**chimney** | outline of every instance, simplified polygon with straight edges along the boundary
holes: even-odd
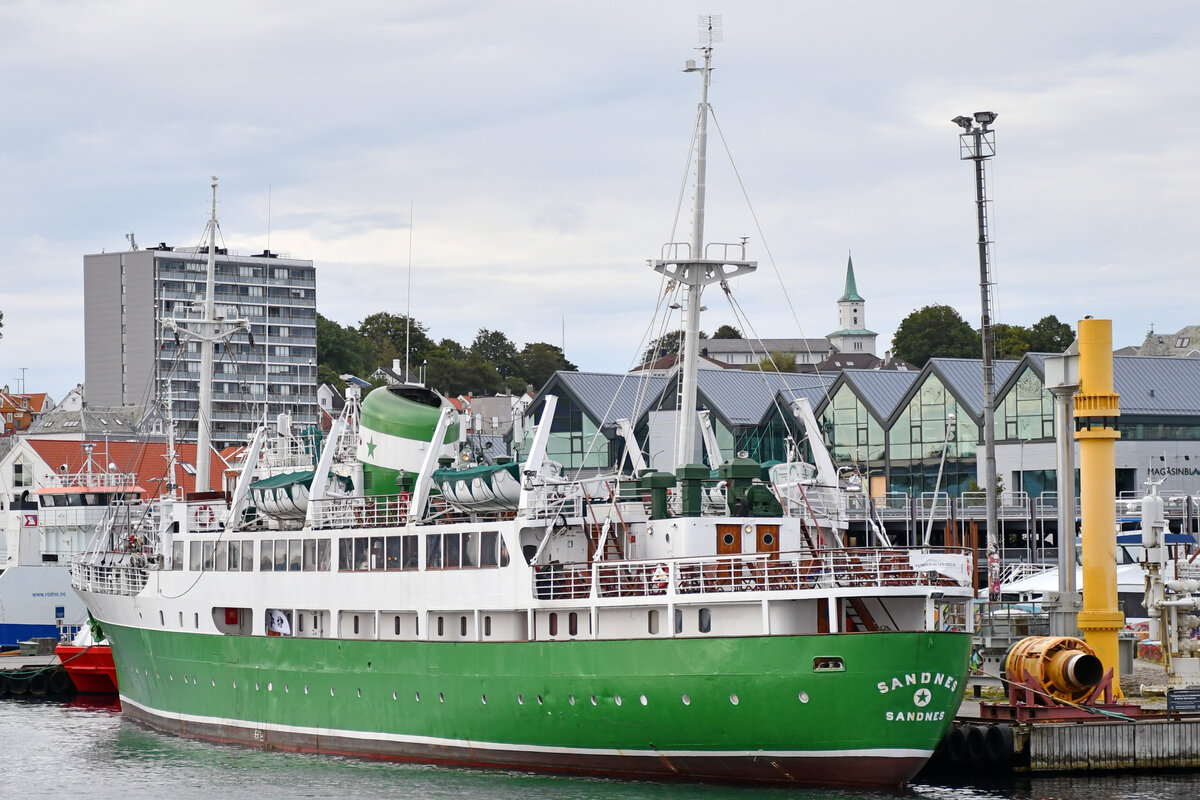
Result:
[[[392,370],[399,376],[401,372],[401,360],[398,358],[394,358],[392,362]]]

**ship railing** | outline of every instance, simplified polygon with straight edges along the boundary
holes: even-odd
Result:
[[[966,548],[945,548],[926,550],[902,548],[859,548],[821,552],[761,553],[679,559],[552,564],[534,566],[532,592],[537,599],[584,599],[765,591],[770,592],[806,589],[909,587],[970,587],[972,563]]]
[[[313,527],[319,529],[377,527],[396,527],[406,523],[409,506],[409,494],[402,493],[393,495],[374,495],[366,497],[333,497],[310,501]]]
[[[909,518],[911,511],[911,498],[907,493],[900,491],[890,491],[872,498],[872,503],[878,516],[884,519]]]
[[[123,562],[118,554],[103,554],[99,564],[83,556],[75,558],[71,564],[71,580],[73,589],[98,594],[132,596],[141,592],[148,580],[148,573],[146,569],[133,566]]]

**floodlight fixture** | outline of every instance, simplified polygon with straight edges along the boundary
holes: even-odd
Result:
[[[973,128],[973,123],[970,117],[961,115],[950,120],[964,129],[964,131],[969,131]]]
[[[981,125],[986,130],[987,126],[994,122],[998,115],[997,113],[989,111],[981,111],[979,112],[975,112],[974,117],[975,121]]]

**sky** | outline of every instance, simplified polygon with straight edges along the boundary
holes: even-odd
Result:
[[[156,244],[197,245],[209,214],[211,175],[219,176],[218,211],[225,246],[244,255],[269,249],[316,263],[318,312],[346,326],[378,311],[412,314],[434,338],[470,343],[479,329],[504,331],[516,344],[549,341],[584,371],[620,372],[639,360],[658,298],[660,279],[647,265],[667,242],[687,240],[691,200],[688,155],[701,84],[681,67],[698,53],[698,16],[721,13],[723,36],[713,55],[706,240],[747,243],[758,272],[734,281],[733,293],[761,338],[819,337],[833,331],[849,253],[880,354],[907,313],[931,303],[947,303],[978,326],[980,299],[973,164],[960,160],[956,115],[994,110],[997,154],[988,167],[995,321],[1026,326],[1051,313],[1070,324],[1086,315],[1113,319],[1116,348],[1199,322],[1195,228],[1200,217],[1200,4],[1189,2],[753,2],[726,9],[687,2],[482,2],[405,0],[165,3],[155,0],[0,2],[0,166],[0,312],[0,383],[61,397],[84,378],[82,255]],[[712,291],[701,329],[738,323],[722,296]]]

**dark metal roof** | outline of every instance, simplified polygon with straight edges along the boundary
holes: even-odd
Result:
[[[932,358],[926,365],[941,378],[946,387],[958,398],[961,403],[977,422],[981,421],[983,410],[983,359]],[[993,387],[997,388],[1003,384],[1011,374],[1019,362],[1015,360],[995,360],[993,372]]]
[[[842,374],[856,396],[860,398],[872,414],[882,424],[888,420],[909,391],[920,373],[913,371],[863,370],[845,370]]]
[[[1119,396],[1119,407],[1122,415],[1165,416],[1200,416],[1200,359],[1146,356],[1115,356],[1114,361],[1114,389]]]
[[[755,426],[766,418],[775,405],[776,397],[783,394],[787,399],[804,391],[815,407],[836,376],[805,373],[771,373],[754,370],[702,370],[698,377],[698,392],[709,408],[731,426]],[[674,381],[665,390],[674,391]]]
[[[657,399],[666,383],[666,378],[618,374],[558,371],[543,388],[530,410],[541,408],[545,394],[561,394],[560,386],[579,404],[592,420],[602,427],[611,426],[616,419],[625,418],[635,422]]]

